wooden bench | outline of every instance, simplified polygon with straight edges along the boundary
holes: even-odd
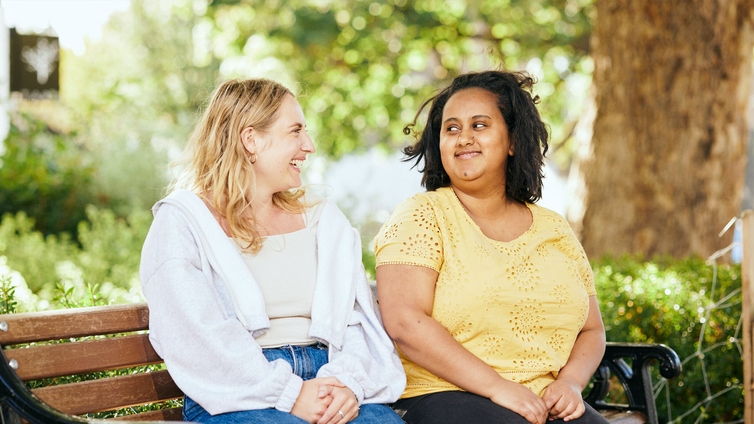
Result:
[[[181,406],[164,407],[184,395],[168,374],[161,359],[152,348],[147,335],[149,311],[145,303],[40,312],[0,315],[0,341],[3,356],[0,361],[0,398],[3,423],[19,422],[18,416],[31,423],[68,423],[100,421],[105,418],[138,421],[181,421]],[[608,343],[606,355],[594,378],[594,385],[585,399],[614,423],[642,422],[657,423],[649,363],[658,360],[661,375],[668,379],[680,374],[681,366],[678,357],[670,348],[660,345]],[[627,404],[610,404],[605,401],[612,373],[626,391]],[[86,381],[66,382],[76,375],[84,375]]]

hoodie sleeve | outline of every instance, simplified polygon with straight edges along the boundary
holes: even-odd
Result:
[[[293,374],[290,365],[282,360],[268,362],[253,337],[234,316],[227,291],[210,266],[185,215],[173,206],[163,205],[156,215],[143,247],[140,271],[142,288],[150,309],[150,340],[158,354],[163,358],[170,374],[184,393],[213,415],[233,411],[272,408],[290,412],[302,386],[301,378]]]
[[[356,234],[353,249],[358,251],[357,261],[353,265],[352,283],[355,287],[355,301],[344,336],[341,350],[330,344],[330,361],[319,370],[318,377],[334,376],[353,391],[360,403],[390,403],[396,401],[404,391],[406,382],[405,374],[394,344],[384,329],[373,294],[366,280],[366,276],[361,260],[361,247],[360,238]]]

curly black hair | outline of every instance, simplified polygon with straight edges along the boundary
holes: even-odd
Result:
[[[416,143],[403,149],[406,156],[403,161],[415,161],[413,167],[417,167],[422,174],[422,186],[431,191],[450,185],[450,178],[442,166],[439,144],[443,110],[450,97],[461,90],[472,88],[481,88],[494,94],[497,98],[497,104],[506,124],[515,154],[509,158],[506,171],[506,194],[517,201],[533,203],[541,199],[544,157],[548,149],[548,128],[542,121],[536,106],[539,102],[539,97],[532,95],[531,90],[536,81],[525,72],[485,71],[457,76],[449,86],[422,103],[412,123],[408,124],[403,130],[406,135],[412,134],[418,139]],[[426,125],[419,138],[413,130],[422,112],[430,104]]]

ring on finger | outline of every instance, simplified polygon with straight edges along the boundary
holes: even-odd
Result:
[[[342,418],[346,418],[345,417],[344,413],[340,410],[338,412],[341,416]]]

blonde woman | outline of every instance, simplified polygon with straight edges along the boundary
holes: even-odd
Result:
[[[209,423],[403,423],[385,403],[395,401],[404,389],[405,377],[394,347],[383,328],[363,270],[359,236],[333,202],[305,195],[300,182],[301,165],[315,150],[300,105],[288,89],[268,79],[227,80],[215,90],[186,147],[179,177],[169,187],[170,194],[153,207],[155,218],[143,248],[140,275],[150,310],[150,341],[164,359],[169,372],[185,395],[184,420]]]

